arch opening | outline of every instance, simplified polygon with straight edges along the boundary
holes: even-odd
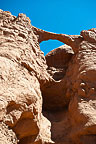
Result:
[[[59,47],[60,46],[65,44],[57,40],[47,40],[49,41],[44,41],[40,43],[40,49],[44,52],[44,56],[45,55],[52,50]]]

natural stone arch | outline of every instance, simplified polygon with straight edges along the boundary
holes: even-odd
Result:
[[[58,34],[50,32],[45,31],[37,28],[36,27],[32,27],[32,28],[35,32],[36,35],[38,35],[38,41],[40,44],[43,40],[44,41],[51,39],[54,40],[58,40],[72,47],[74,52],[76,52],[78,47],[78,46],[83,39],[84,38],[80,35],[72,35],[62,34]]]

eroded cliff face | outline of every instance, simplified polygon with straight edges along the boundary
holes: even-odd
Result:
[[[46,69],[47,67],[43,53],[43,52],[40,51],[38,39],[37,35],[35,35],[35,31],[33,31],[30,21],[25,15],[21,14],[18,15],[18,17],[12,16],[9,12],[5,12],[1,11],[0,14],[0,111],[1,131],[0,131],[2,135],[1,136],[0,143],[11,143],[13,144],[13,139],[15,144],[16,142],[21,143],[19,144],[26,143],[34,143],[38,141],[38,143],[42,141],[51,141],[51,137],[50,128],[51,124],[50,123],[42,114],[42,97],[40,87],[42,85],[49,79],[49,75],[47,73]],[[15,136],[16,141],[12,137]],[[5,128],[3,130],[3,124]],[[8,131],[6,135],[6,130]],[[7,139],[4,139],[4,135],[5,137]],[[4,131],[4,133],[1,132]]]
[[[35,27],[31,25],[30,20],[26,15],[20,14],[16,17],[9,12],[4,11],[0,10],[0,144],[40,144],[44,143],[67,144],[96,144],[96,77],[96,61],[95,63],[96,55],[96,29],[82,31],[80,35],[75,35],[57,34],[44,31]],[[40,42],[50,39],[55,39],[60,41],[66,44],[50,52],[44,57],[43,53],[40,49]]]

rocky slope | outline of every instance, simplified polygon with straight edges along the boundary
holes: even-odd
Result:
[[[44,31],[35,27],[31,25],[30,20],[26,15],[20,14],[16,17],[9,12],[0,10],[0,144],[41,144],[46,143],[65,144],[95,144],[96,142],[96,86],[96,71],[95,73],[96,65],[96,30],[95,28],[88,30],[82,31],[80,35],[75,35],[57,34]],[[40,49],[40,42],[50,39],[55,39],[60,41],[66,44],[50,52],[44,57],[43,53]]]

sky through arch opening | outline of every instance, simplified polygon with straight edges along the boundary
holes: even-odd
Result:
[[[57,40],[47,40],[49,41],[44,41],[40,43],[40,49],[44,52],[44,56],[45,55],[52,50],[59,47],[60,46],[65,44]]]

